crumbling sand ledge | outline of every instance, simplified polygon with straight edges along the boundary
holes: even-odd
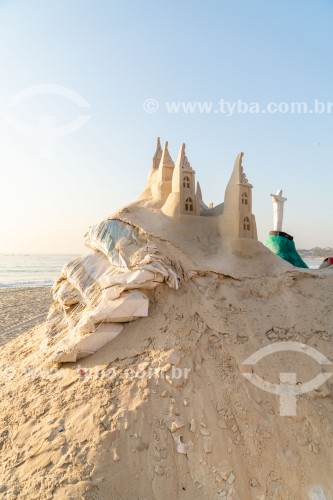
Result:
[[[122,334],[96,354],[76,365],[57,367],[52,375],[39,354],[39,347],[44,335],[43,328],[38,328],[19,337],[3,348],[1,361],[9,367],[1,383],[1,498],[161,499],[182,498],[279,499],[330,498],[333,494],[333,421],[332,378],[317,390],[299,397],[297,403],[297,417],[280,417],[278,397],[257,389],[242,376],[242,361],[259,348],[276,341],[293,340],[313,346],[332,360],[333,276],[329,271],[300,273],[296,270],[268,277],[232,279],[210,272],[194,276],[175,291],[163,285],[152,291],[150,316],[127,325]],[[322,368],[308,356],[298,354],[290,358],[273,354],[254,369],[264,379],[276,382],[281,371],[297,371],[298,382],[311,380]],[[162,367],[164,378],[126,377],[126,368],[137,372]],[[188,379],[181,382],[172,377],[172,366],[190,369]],[[117,377],[96,379],[88,374],[104,373],[107,368]],[[186,454],[176,452],[180,435],[186,447]]]

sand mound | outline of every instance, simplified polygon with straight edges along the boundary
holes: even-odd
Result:
[[[261,390],[246,379],[243,361],[263,346],[284,342],[297,342],[311,346],[332,360],[333,276],[329,271],[297,271],[254,241],[224,240],[218,249],[207,220],[196,233],[188,231],[189,244],[180,230],[144,216],[144,207],[132,213],[129,206],[121,218],[150,234],[180,278],[179,291],[162,283],[146,292],[150,302],[149,316],[126,324],[119,335],[95,354],[77,363],[52,366],[39,351],[45,335],[45,327],[25,333],[2,349],[1,408],[1,498],[164,499],[222,498],[229,499],[329,499],[333,493],[333,424],[332,377],[315,390],[297,397],[297,416],[281,416],[279,396]],[[297,372],[297,383],[301,386],[326,368],[307,355],[290,351],[271,354],[251,369],[265,380],[279,384],[279,373]]]
[[[89,228],[84,241],[91,251],[89,255],[78,258],[66,265],[53,288],[53,304],[47,318],[45,339],[42,346],[44,357],[54,362],[74,362],[95,352],[122,332],[125,324],[147,316],[151,291],[162,282],[177,291],[181,281],[186,282],[194,276],[213,273],[238,279],[248,277],[273,275],[292,268],[289,264],[275,256],[256,240],[220,236],[218,217],[197,217],[182,215],[170,217],[140,201],[121,210],[96,226]]]

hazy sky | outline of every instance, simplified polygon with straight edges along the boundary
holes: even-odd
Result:
[[[234,113],[230,116],[220,112],[219,101],[257,103],[264,108],[269,103],[306,102],[312,109],[314,101],[333,102],[332,26],[333,0],[190,0],[174,1],[52,0],[0,0],[0,252],[30,253],[35,252],[79,252],[83,250],[83,235],[87,229],[121,206],[135,199],[144,188],[157,136],[169,141],[170,151],[175,160],[181,142],[187,143],[187,154],[201,184],[204,200],[216,204],[223,200],[225,187],[238,151],[245,151],[244,168],[254,187],[254,207],[260,240],[264,239],[272,227],[272,207],[269,194],[282,187],[286,198],[284,230],[295,236],[297,247],[333,246],[333,219],[332,200],[333,178],[332,143],[333,105],[330,113]],[[211,113],[169,113],[166,102],[213,102]],[[75,127],[79,116],[91,117],[85,124],[69,135],[67,127],[55,140],[52,131],[66,125]],[[157,112],[146,112],[143,105],[149,98],[158,101]],[[36,138],[34,130],[45,133]],[[155,102],[148,104],[151,111]]]

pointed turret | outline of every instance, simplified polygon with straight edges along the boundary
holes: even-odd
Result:
[[[152,167],[153,169],[157,169],[159,165],[162,155],[162,150],[160,141],[160,137],[158,137],[157,140],[157,144],[155,153],[152,159]]]
[[[183,143],[180,148],[177,160],[175,166],[172,179],[172,192],[174,193],[178,193],[181,191],[182,179],[183,173],[182,175],[182,170],[186,156],[185,155],[185,143]]]
[[[237,185],[238,184],[249,184],[249,183],[244,172],[242,162],[244,154],[245,153],[241,152],[237,155],[234,165],[233,171],[229,181],[229,184]]]
[[[167,181],[171,181],[174,167],[175,166],[170,154],[168,150],[168,141],[166,141],[164,146],[162,155],[158,169],[157,180],[158,182]]]
[[[198,201],[202,201],[202,194],[200,184],[198,180],[196,190],[196,196]]]
[[[161,210],[167,215],[172,216],[176,214],[196,215],[200,215],[200,206],[197,200],[195,190],[195,172],[192,168],[185,154],[185,144],[183,143],[180,148],[177,160],[173,171],[171,187],[171,192]]]

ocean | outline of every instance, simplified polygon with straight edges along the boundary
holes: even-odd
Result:
[[[302,257],[303,261],[307,264],[309,268],[314,269],[318,269],[321,263],[323,262],[324,258],[325,257],[317,258],[308,258]]]
[[[0,288],[26,287],[52,285],[62,269],[64,264],[76,258],[79,254],[59,254],[55,255],[47,254],[0,254]]]
[[[33,255],[25,254],[0,254],[0,288],[6,288],[39,286],[52,285],[55,279],[59,274],[64,264],[72,260],[78,256],[77,254],[37,254]],[[310,268],[318,268],[323,259],[304,258],[304,260]]]

